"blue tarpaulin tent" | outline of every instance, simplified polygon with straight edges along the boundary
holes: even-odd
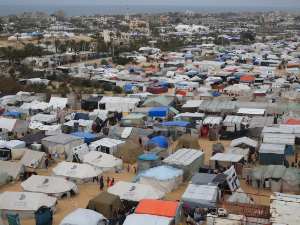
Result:
[[[80,137],[84,137],[85,138],[85,142],[89,142],[92,140],[90,139],[98,138],[98,139],[102,137],[100,135],[90,134],[92,133],[78,132],[74,132],[76,133],[72,133],[70,134],[76,136]]]
[[[218,97],[222,95],[218,93],[214,93],[213,96],[214,97]]]
[[[9,115],[13,116],[17,116],[21,113],[17,112],[6,112],[1,115],[3,116],[9,116]]]
[[[182,175],[183,171],[182,169],[174,168],[173,167],[164,165],[165,166],[160,166],[153,168],[149,169],[147,172],[142,174],[141,177],[150,178],[150,179],[165,180],[170,180],[173,178],[178,177],[181,173]]]
[[[199,73],[200,72],[195,71],[191,71],[186,74],[188,75],[195,75]]]
[[[168,87],[168,83],[166,82],[158,82],[154,84],[159,85],[163,85],[163,87]]]
[[[155,137],[149,140],[146,144],[147,145],[152,143],[156,145],[155,146],[159,147],[166,148],[168,147],[168,143],[167,139],[163,136],[159,136]]]
[[[144,154],[140,156],[138,156],[138,159],[145,160],[153,161],[161,157],[155,154],[151,154],[147,153],[145,154]]]
[[[149,111],[149,117],[165,117],[167,112],[171,107],[172,106],[167,106],[165,107],[154,107],[150,110]]]
[[[235,78],[238,79],[242,78],[244,75],[235,75]]]
[[[127,67],[127,69],[137,71],[137,70],[141,70],[141,68],[131,67]]]
[[[74,120],[78,120],[81,119],[85,120],[89,120],[89,114],[80,113],[76,113],[75,118],[74,116]]]
[[[187,127],[185,126],[191,122],[183,121],[167,121],[169,122],[158,123],[161,124],[165,126],[176,126]]]
[[[131,90],[134,86],[130,85],[125,85],[125,87],[123,88]]]

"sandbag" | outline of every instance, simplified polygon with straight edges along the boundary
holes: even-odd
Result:
[[[11,149],[11,154],[12,160],[20,160],[23,156],[26,150],[28,150],[27,148],[23,148],[21,149]]]

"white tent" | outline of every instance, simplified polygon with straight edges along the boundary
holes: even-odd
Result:
[[[70,190],[73,190],[76,195],[78,194],[78,190],[77,186],[73,183],[64,179],[65,178],[53,177],[36,175],[32,175],[32,176],[20,184],[22,187],[22,191],[25,192],[30,192],[43,193],[59,199],[67,197],[71,197]]]
[[[72,148],[72,149],[67,159],[67,161],[72,162],[74,158],[75,157],[78,163],[82,163],[85,155],[89,153],[89,148],[86,143],[83,144]]]
[[[45,152],[41,152],[27,149],[24,154],[21,160],[20,159],[20,163],[24,164],[26,167],[39,168],[44,168],[45,166],[45,160],[46,154]]]
[[[51,197],[41,193],[36,193],[14,192],[7,192],[7,191],[0,195],[0,210],[2,218],[5,218],[5,214],[14,214],[18,213],[20,218],[23,219],[34,218],[35,216],[34,214],[40,207],[45,206],[51,208],[51,209],[54,214],[57,210],[56,207],[56,203],[57,199],[53,197]]]
[[[20,113],[26,113],[28,116],[30,112],[30,108],[40,102],[34,102],[36,101],[29,103],[23,103],[23,105],[19,107]]]
[[[104,97],[99,101],[99,105],[102,104],[104,104],[106,110],[124,112],[130,112],[130,110],[134,110],[137,106],[140,101],[139,99],[133,98],[129,98],[111,97]]]
[[[49,154],[60,154],[59,156],[62,158],[67,158],[71,151],[72,147],[75,147],[84,144],[84,137],[82,137],[66,134],[60,134],[58,135],[50,136],[43,139],[42,142],[44,149],[45,152]]]
[[[73,163],[67,162],[60,162],[56,167],[52,169],[52,176],[55,177],[60,177],[67,178],[74,182],[74,183],[83,185],[88,184],[97,184],[97,180],[93,179],[94,178],[98,177],[101,173],[101,171],[96,171],[92,166],[84,164]]]
[[[1,117],[0,120],[0,128],[4,128],[10,131],[12,131],[14,127],[17,120],[18,119],[13,119],[5,118]]]
[[[19,180],[22,175],[24,174],[25,170],[25,166],[21,163],[17,162],[5,161],[0,161],[0,170],[1,172],[5,172],[9,174],[11,176],[16,180]]]
[[[202,185],[189,184],[186,190],[183,195],[182,194],[181,200],[184,204],[189,206],[193,209],[199,207],[212,209],[216,208],[216,204],[213,202],[217,202],[220,197],[218,194],[218,187],[216,186]]]
[[[53,109],[62,109],[66,107],[66,104],[68,104],[68,100],[67,98],[51,97],[50,102],[49,100],[49,104],[53,106]]]
[[[228,170],[223,173],[226,175],[227,175],[227,182],[229,186],[231,191],[233,191],[240,186],[240,183],[237,176],[236,172],[234,168],[234,166],[231,166]]]
[[[179,187],[183,182],[183,170],[171,167],[172,166],[158,166],[160,167],[155,167],[148,170],[145,173],[141,174],[140,180],[141,184],[145,184],[156,188],[167,193],[170,193]]]
[[[109,187],[107,191],[112,194],[117,195],[123,200],[133,201],[138,202],[143,199],[147,199],[164,200],[165,194],[165,193],[158,189],[150,186],[142,184],[120,181],[116,183],[111,187]]]
[[[132,214],[128,216],[127,216],[125,221],[124,221],[123,225],[142,225],[140,224],[147,225],[170,225],[174,223],[173,218],[159,216],[146,214]]]
[[[85,163],[90,165],[97,169],[98,169],[105,173],[111,173],[120,172],[123,170],[122,167],[122,160],[115,157],[109,154],[108,154],[101,152],[96,151],[92,151],[87,154],[83,156],[83,163]]]
[[[14,148],[12,149],[19,149],[26,148],[26,142],[18,140],[13,140],[6,142],[6,148],[10,149]]]
[[[85,209],[79,208],[73,212],[69,214],[61,221],[60,225],[105,225],[108,220],[101,214],[89,209]]]
[[[114,155],[118,150],[118,146],[119,147],[124,144],[125,144],[125,141],[117,140],[108,138],[105,138],[98,140],[94,142],[91,142],[89,146],[90,151],[98,151],[105,152],[105,153]]]
[[[241,203],[254,204],[249,198],[243,191],[240,187],[239,189],[230,196],[226,201],[231,202]]]

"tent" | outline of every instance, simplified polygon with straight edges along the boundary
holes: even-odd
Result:
[[[200,149],[200,147],[197,137],[193,136],[192,135],[188,133],[189,134],[187,134],[183,136],[179,139],[177,144],[175,148],[175,150],[185,148],[196,149]]]
[[[289,119],[288,121],[283,124],[287,125],[300,125],[300,121],[293,119]]]
[[[159,225],[172,225],[174,222],[173,218],[166,217],[160,216],[151,215],[145,214],[131,214],[127,216],[125,221],[124,221],[123,225],[142,225],[140,224],[147,225],[154,225],[152,224]]]
[[[137,162],[139,156],[144,154],[144,151],[143,151],[141,146],[136,144],[131,140],[128,140],[125,144],[119,147],[118,150],[115,155],[116,158],[122,158],[123,162],[126,163],[132,164],[136,162]]]
[[[19,218],[24,219],[34,218],[35,217],[34,213],[42,206],[51,208],[52,212],[54,213],[57,211],[56,206],[57,199],[53,197],[51,197],[41,193],[18,192],[9,192],[7,191],[0,195],[0,210],[2,218],[5,218],[5,214],[14,214],[18,213],[19,214]]]
[[[24,141],[26,144],[28,146],[33,143],[36,142],[41,142],[42,139],[47,137],[42,133],[40,132],[37,133],[29,135],[27,135],[21,138],[20,141]]]
[[[123,182],[125,181],[120,181],[116,183],[111,187],[109,187],[107,191],[112,194],[117,195],[119,196],[121,200],[131,201],[134,202],[139,202],[143,199],[149,199],[164,200],[165,197],[165,193],[158,189],[154,187],[147,185],[137,183]]]
[[[105,225],[107,224],[105,223],[110,221],[103,216],[103,215],[92,210],[79,208],[73,212],[67,215],[60,223],[60,225],[101,225]]]
[[[12,180],[10,179],[10,175],[6,172],[4,172],[0,171],[0,187],[8,183],[8,181]]]
[[[166,165],[183,170],[184,171],[183,178],[184,181],[188,181],[192,178],[194,173],[198,172],[200,167],[204,164],[205,155],[204,152],[199,151],[194,149],[179,149],[173,154],[163,160],[163,165]]]
[[[137,170],[137,174],[138,174],[150,168],[156,167],[161,165],[161,157],[155,154],[151,154],[147,153],[138,157]]]
[[[167,193],[170,193],[178,188],[183,182],[183,170],[164,165],[164,166],[155,167],[148,170],[141,174],[140,179],[140,183],[143,184],[158,188],[160,190]]]
[[[254,204],[247,195],[248,194],[245,194],[241,188],[240,188],[235,191],[237,192],[235,192],[225,201],[230,202],[241,203]]]
[[[89,142],[87,143],[94,141],[95,141],[101,138],[101,136],[100,135],[92,134],[84,132],[74,132],[76,133],[72,133],[70,134],[75,136],[82,137],[85,139],[85,142]]]
[[[30,192],[43,193],[56,198],[58,199],[67,198],[65,197],[70,198],[71,196],[71,192],[70,194],[71,189],[77,196],[78,192],[78,188],[74,183],[67,180],[63,178],[37,175],[33,175],[20,184],[23,192]]]
[[[112,139],[108,138],[104,138],[99,140],[98,140],[94,142],[91,142],[89,146],[90,151],[96,151],[103,152],[108,154],[115,155],[118,150],[119,147],[125,144],[125,142],[120,140]]]
[[[97,212],[102,214],[104,217],[109,218],[114,218],[114,213],[118,214],[119,209],[120,210],[124,210],[124,209],[123,205],[119,196],[117,195],[112,194],[105,191],[102,192],[97,195],[97,196],[90,200],[86,208]]]
[[[45,167],[45,163],[46,153],[32,150],[27,149],[24,154],[21,160],[20,159],[20,163],[24,164],[27,167],[38,168],[40,169]]]
[[[112,97],[103,97],[99,102],[99,108],[101,105],[101,109],[103,105],[105,109],[111,111],[126,112],[130,112],[130,111],[135,109],[140,101],[139,99],[134,98],[130,98]]]
[[[1,161],[0,166],[0,170],[1,172],[5,172],[9,174],[9,176],[12,176],[14,180],[18,181],[19,180],[22,178],[23,178],[24,172],[26,171],[25,166],[21,163],[17,162],[5,161]]]
[[[74,147],[72,149],[67,159],[67,161],[72,162],[74,161],[74,156],[75,158],[78,163],[82,163],[84,158],[84,155],[88,154],[90,152],[89,149],[89,148],[86,143],[85,144]]]
[[[73,163],[67,162],[60,162],[56,167],[52,169],[52,176],[55,177],[60,177],[67,178],[77,184],[85,185],[90,184],[95,184],[99,183],[96,181],[99,179],[94,179],[92,178],[97,178],[101,173],[101,171],[97,170],[95,170],[92,166],[84,164]]]
[[[17,120],[18,119],[13,119],[5,118],[1,117],[0,120],[0,128],[4,128],[10,131],[10,133],[13,129]]]
[[[113,156],[112,155],[96,151],[92,151],[87,154],[83,156],[83,163],[88,164],[92,166],[96,169],[100,170],[104,173],[112,173],[121,172],[123,171],[122,164],[122,160]]]
[[[259,165],[283,165],[283,164],[285,157],[285,145],[281,145],[269,144],[261,143],[261,145],[259,151]]]
[[[49,102],[50,105],[53,106],[53,109],[61,109],[65,108],[68,103],[68,98],[52,97],[51,98]]]
[[[268,127],[272,127],[274,123],[274,117],[254,117],[253,119],[252,117],[249,125],[248,130],[252,138],[253,137],[261,137],[261,135],[262,131],[265,126]]]
[[[144,149],[147,148],[147,145],[152,144],[153,144],[157,147],[167,148],[168,147],[168,143],[167,139],[163,136],[158,136],[156,137],[155,137],[149,140],[144,147]]]
[[[72,147],[75,147],[84,144],[84,138],[82,137],[78,137],[73,135],[65,134],[60,134],[58,135],[50,136],[43,139],[42,143],[44,150],[47,154],[58,154],[62,158],[67,158],[71,151]]]
[[[221,171],[224,171],[227,166],[236,165],[236,163],[239,163],[244,164],[244,155],[230,154],[221,153],[217,153],[209,159],[209,165],[210,165],[212,169],[217,169]]]
[[[211,209],[215,209],[217,206],[215,202],[219,201],[221,197],[217,186],[201,185],[189,184],[187,188],[183,194],[181,198],[181,200],[184,204],[189,206],[190,210],[194,210],[199,207]]]
[[[234,166],[232,166],[227,170],[223,173],[223,174],[227,175],[226,180],[227,178],[227,182],[231,191],[233,191],[240,186],[240,183],[238,179],[237,174],[234,168]]]
[[[136,209],[135,213],[138,214],[147,214],[151,215],[162,216],[172,218],[174,218],[175,222],[175,225],[180,225],[178,224],[182,223],[183,217],[183,211],[182,206],[183,208],[183,203],[179,202],[168,201],[156,200],[146,199],[142,199]]]

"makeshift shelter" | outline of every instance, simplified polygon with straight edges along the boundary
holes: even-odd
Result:
[[[72,135],[64,134],[60,134],[58,135],[50,136],[43,139],[42,143],[44,150],[47,154],[59,154],[60,159],[61,158],[67,158],[67,157],[70,153],[72,148],[80,145],[84,144],[84,139],[83,137],[79,137]]]
[[[161,166],[161,157],[155,154],[151,154],[147,153],[140,156],[138,156],[137,165],[137,174],[138,174],[148,169],[153,168],[159,166]]]
[[[194,173],[198,172],[200,167],[204,164],[205,156],[204,152],[199,151],[194,149],[180,149],[165,159],[163,161],[163,165],[167,165],[171,167],[176,168],[183,170],[184,174],[183,175],[183,181],[188,181],[192,178]]]
[[[145,184],[150,186],[155,187],[164,192],[169,193],[170,193],[176,189],[182,184],[183,180],[183,170],[164,165],[164,166],[155,167],[148,170],[144,173],[141,174],[140,179],[141,184]]]
[[[228,154],[221,153],[217,153],[209,159],[209,165],[210,165],[212,169],[217,169],[221,171],[225,171],[225,168],[228,166],[234,165],[236,168],[237,164],[236,166],[237,163],[244,164],[244,155]]]
[[[232,132],[239,131],[242,129],[242,125],[244,125],[244,127],[247,123],[248,122],[246,118],[242,116],[235,116],[227,115],[223,122],[223,127],[227,127],[226,128],[225,130],[228,131]],[[224,128],[222,129],[224,130]]]
[[[124,209],[123,205],[119,196],[117,195],[112,194],[105,191],[102,192],[97,195],[97,196],[90,200],[86,208],[97,212],[102,214],[104,217],[109,218],[113,218],[115,217],[114,214],[118,214],[119,209],[120,210],[124,210]]]
[[[282,118],[282,122],[285,123],[290,119],[296,119],[294,120],[300,121],[300,116],[298,114],[294,113],[291,111],[290,112],[283,115]]]
[[[71,133],[71,135],[77,136],[79,137],[83,137],[85,141],[86,142],[88,143],[101,139],[101,136],[100,135],[92,134],[84,132],[74,132],[76,133]]]
[[[152,148],[157,147],[167,148],[168,146],[168,140],[163,136],[159,136],[155,137],[149,140],[146,144],[145,146],[144,144],[144,149],[148,149],[148,145],[152,150]]]
[[[144,106],[149,107],[158,107],[167,106],[171,106],[173,102],[173,99],[161,96],[157,96],[159,97],[155,97],[147,99],[143,104]]]
[[[194,122],[204,120],[205,116],[205,114],[203,113],[194,113],[184,112],[186,113],[182,113],[175,115],[177,116],[174,116],[173,120],[176,121],[181,121]]]
[[[219,202],[221,197],[217,186],[201,185],[189,184],[185,191],[181,197],[181,200],[184,204],[189,206],[190,210],[195,210],[195,209],[200,207],[209,209],[209,210],[218,208],[216,202]]]
[[[60,223],[60,225],[104,225],[110,221],[103,216],[103,215],[92,210],[79,208],[73,212],[67,215]]]
[[[73,183],[82,185],[93,184],[98,184],[97,179],[92,179],[94,178],[98,178],[101,173],[101,171],[97,170],[95,170],[92,166],[84,164],[73,163],[67,162],[60,162],[56,167],[52,169],[52,176],[55,177],[62,177],[69,180],[75,182]]]
[[[130,114],[122,118],[122,121],[125,126],[124,122],[128,120],[131,121],[131,125],[144,125],[144,121],[146,120],[146,115],[145,115],[141,113],[130,113]]]
[[[10,175],[6,172],[0,171],[0,187],[8,183],[8,181],[10,181],[11,180]]]
[[[109,187],[107,191],[112,194],[117,195],[121,198],[120,199],[125,201],[125,206],[130,204],[130,203],[136,206],[138,202],[139,202],[143,199],[147,199],[164,200],[165,196],[164,192],[154,187],[147,185],[137,183],[133,183],[121,181],[120,181],[116,183],[111,187]]]
[[[45,160],[47,156],[45,152],[41,152],[27,149],[24,154],[21,160],[20,159],[20,163],[24,164],[27,167],[36,168],[40,169],[41,168],[45,168]]]
[[[30,192],[43,193],[56,198],[58,199],[69,198],[71,197],[71,190],[74,194],[78,195],[78,189],[76,185],[74,183],[67,180],[63,178],[37,175],[33,175],[20,184],[23,192]]]
[[[72,162],[76,160],[74,160],[75,158],[78,163],[82,163],[85,155],[89,153],[89,148],[86,143],[85,144],[74,147],[72,149],[68,157],[67,156],[67,161]]]
[[[112,97],[104,97],[98,102],[99,108],[97,109],[103,109],[111,111],[128,112],[135,109],[141,100],[134,98],[130,98]]]
[[[196,149],[200,149],[200,146],[198,140],[195,136],[192,136],[191,134],[187,134],[183,136],[178,140],[177,146],[176,144],[175,150],[185,148]]]
[[[258,142],[256,142],[256,141],[246,137],[242,137],[242,138],[235,139],[231,141],[230,147],[237,147],[245,149],[245,148],[249,148],[252,155],[255,151],[255,150],[258,146]]]
[[[83,163],[88,164],[92,166],[97,170],[99,170],[103,172],[104,173],[112,173],[121,172],[123,171],[122,164],[122,160],[113,156],[112,155],[101,152],[96,151],[92,151],[87,154],[83,156]]]
[[[184,113],[186,112],[191,113],[197,113],[197,112],[199,108],[199,107],[203,101],[204,100],[187,100],[185,104],[181,106],[181,112]]]
[[[259,165],[283,165],[283,164],[285,157],[285,145],[266,144],[262,143],[259,150]]]
[[[7,217],[4,215],[9,214],[14,214],[18,213],[20,219],[26,219],[33,218],[35,217],[34,213],[41,207],[46,207],[51,208],[52,212],[54,213],[57,211],[56,206],[57,199],[53,197],[51,197],[41,193],[9,192],[7,191],[2,194],[0,194],[0,210],[2,218],[3,218]]]
[[[26,171],[25,166],[21,163],[17,162],[5,161],[1,161],[0,166],[0,170],[1,172],[5,172],[9,174],[10,177],[11,175],[13,179],[17,181],[20,180],[22,180],[24,177],[24,172]]]
[[[230,196],[226,201],[229,202],[241,203],[254,204],[250,199],[243,191],[240,187],[239,189]]]
[[[51,98],[49,102],[49,103],[53,108],[54,109],[61,109],[65,108],[68,103],[68,98],[52,97]]]
[[[136,144],[131,140],[128,140],[127,142],[119,147],[118,150],[115,155],[116,158],[122,158],[123,162],[126,163],[132,164],[136,162],[139,156],[144,154],[144,151],[143,151],[141,146]]]
[[[147,214],[151,215],[162,216],[172,218],[174,218],[175,222],[175,225],[180,225],[178,224],[182,223],[183,217],[183,203],[179,202],[168,201],[156,200],[146,199],[142,199],[136,209],[135,213],[138,214]]]
[[[190,182],[190,184],[201,185],[217,186],[218,187],[224,190],[227,184],[227,178],[228,176],[224,174],[218,174],[200,173],[195,173]]]
[[[228,184],[231,191],[233,191],[240,186],[240,183],[235,170],[234,166],[232,166],[222,174],[227,175],[226,179]]]
[[[24,141],[26,144],[28,146],[34,143],[35,142],[41,142],[43,138],[47,138],[46,137],[43,133],[39,132],[34,134],[23,136],[25,137],[20,138],[20,141]]]
[[[152,154],[154,154],[159,156],[163,159],[166,158],[171,155],[173,150],[170,148],[163,148],[157,147],[152,149],[147,153]]]
[[[242,155],[244,156],[244,160],[248,162],[252,161],[251,160],[250,148],[249,150],[249,148],[241,149],[243,148],[233,147],[227,147],[225,151],[224,152],[225,154],[229,154]]]
[[[13,129],[17,120],[18,119],[13,119],[5,118],[1,117],[0,120],[0,128],[6,129],[11,132]]]
[[[237,115],[246,116],[251,116],[249,117],[258,116],[264,116],[265,112],[265,109],[261,109],[247,108],[239,108],[237,112]]]
[[[161,107],[154,107],[149,110],[149,117],[155,117],[164,118],[168,120],[168,121],[173,120],[174,116],[176,116],[179,112],[174,108],[170,106],[165,106]]]
[[[88,99],[84,100],[81,101],[81,108],[87,111],[93,111],[94,109],[98,109],[98,102],[104,97],[102,96],[90,96]]]
[[[120,146],[124,145],[125,143],[124,141],[107,138],[103,138],[103,139],[98,140],[94,142],[91,142],[89,146],[90,151],[96,151],[103,152],[108,154],[115,155],[117,152]]]
[[[152,224],[159,225],[171,225],[174,223],[174,219],[172,218],[161,216],[152,215],[144,214],[131,214],[127,216],[125,221],[124,221],[123,225],[142,225],[140,224],[147,225],[154,225]]]
[[[251,137],[261,137],[261,134],[264,127],[272,127],[274,123],[274,117],[254,117],[253,119],[252,117],[248,128],[249,133]]]
[[[78,120],[71,120],[67,122],[63,123],[63,124],[62,128],[64,133],[73,133],[78,131],[81,132],[91,133],[92,132],[92,128],[94,121],[90,120],[80,119]]]

